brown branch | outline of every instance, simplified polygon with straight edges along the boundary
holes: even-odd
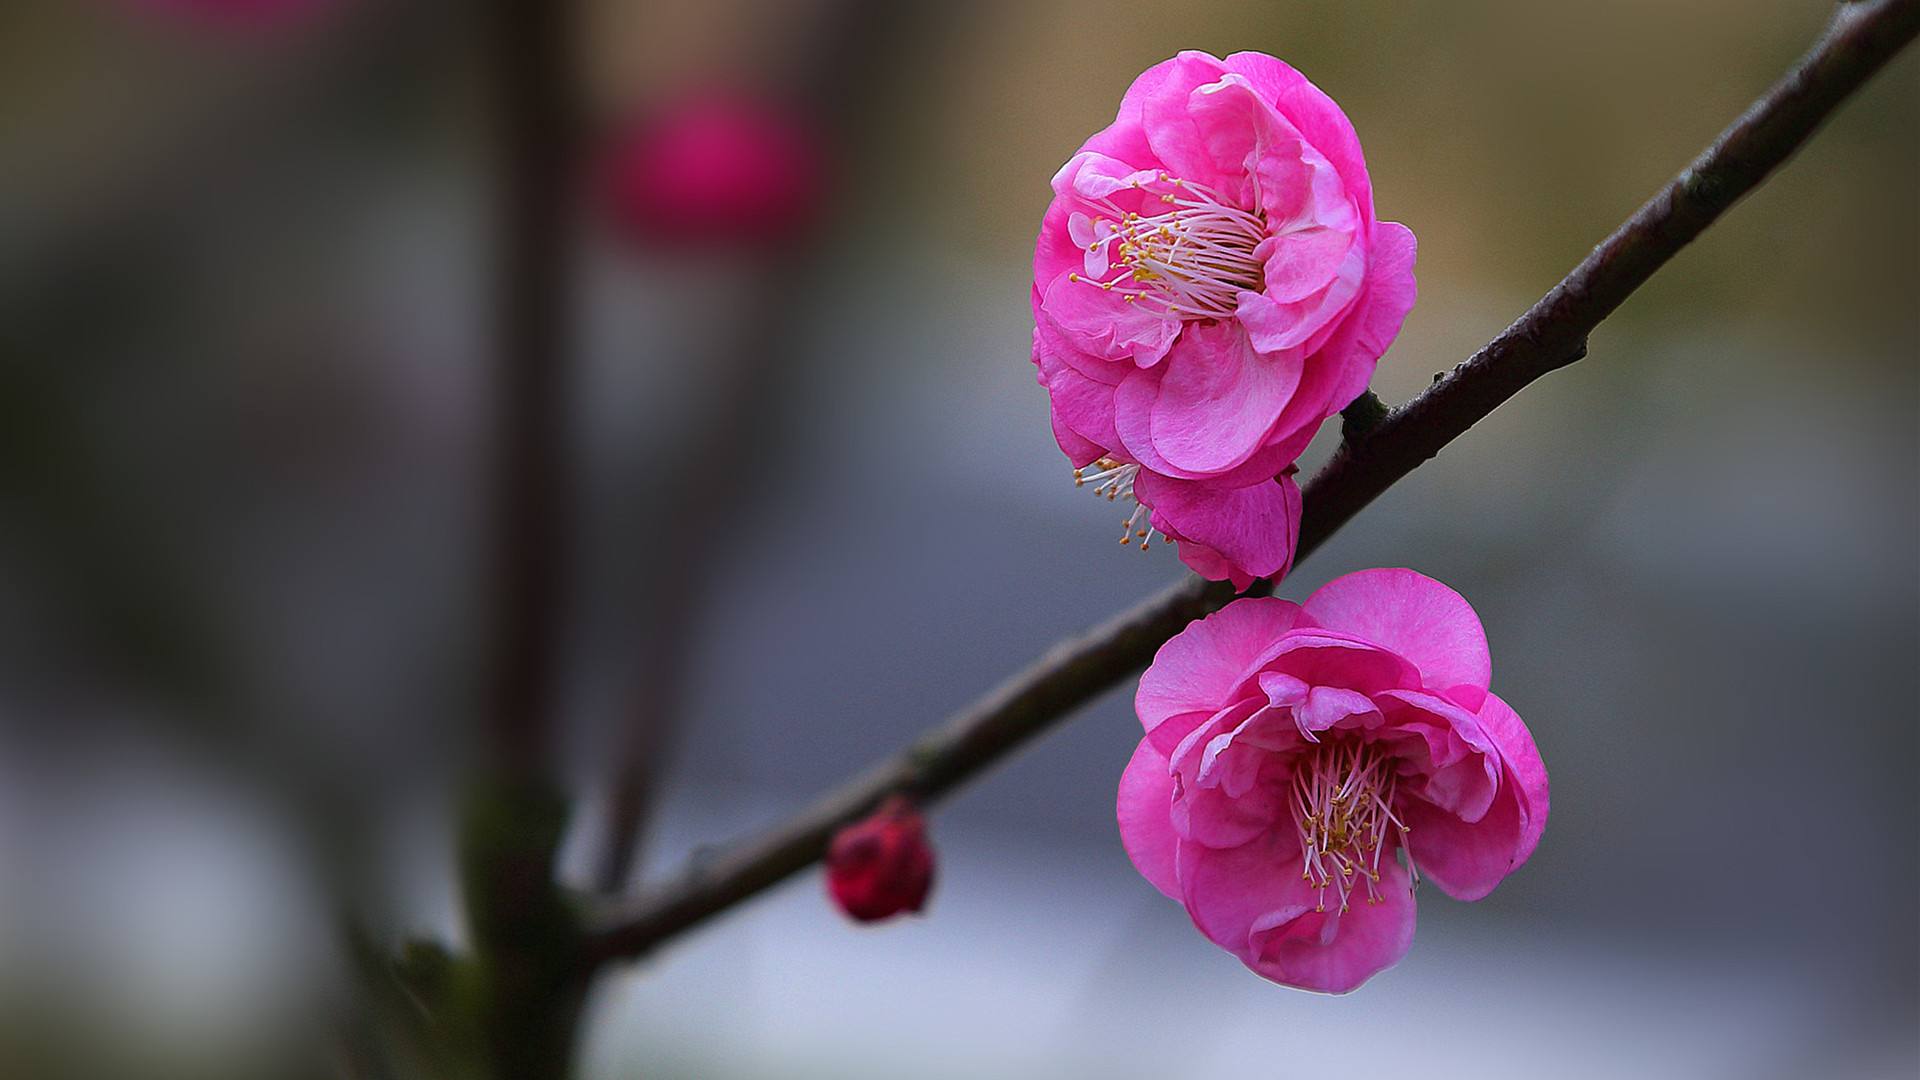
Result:
[[[1692,163],[1498,337],[1414,399],[1384,415],[1308,484],[1296,562],[1307,557],[1364,506],[1530,382],[1585,355],[1588,334],[1668,260],[1797,150],[1833,109],[1920,33],[1920,0],[1866,0],[1845,5],[1811,51]],[[1192,580],[1168,590],[1074,640],[1056,646],[1038,662],[900,753],[763,835],[696,865],[662,889],[606,912],[587,944],[594,962],[635,957],[817,861],[833,833],[895,791],[931,800],[991,765],[1146,663],[1159,645],[1194,619],[1222,606],[1234,597],[1229,587]]]
[[[555,774],[553,713],[560,674],[569,532],[567,408],[572,351],[568,299],[572,273],[573,5],[569,0],[489,0],[480,22],[497,155],[492,405],[495,427],[488,467],[490,510],[486,572],[486,698],[481,704],[479,753],[461,812],[459,852],[461,886],[473,943],[475,965],[464,1032],[471,1045],[456,1051],[481,1061],[478,1072],[495,1080],[567,1075],[581,986],[575,978],[578,929],[552,872],[566,811]]]

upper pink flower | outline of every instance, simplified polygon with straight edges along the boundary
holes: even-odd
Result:
[[[1360,394],[1414,302],[1414,236],[1403,225],[1376,220],[1371,185],[1356,133],[1337,105],[1290,66],[1265,54],[1185,52],[1142,73],[1125,94],[1115,123],[1091,137],[1056,176],[1033,259],[1034,361],[1050,396],[1056,440],[1078,468],[1100,462],[1104,492],[1137,499],[1151,511],[1149,526],[1180,542],[1182,559],[1203,575],[1240,584],[1286,572],[1297,533],[1298,493],[1288,472],[1319,426]],[[1136,516],[1128,536],[1148,539]]]
[[[1146,732],[1120,782],[1117,811],[1124,846],[1142,875],[1184,906],[1199,930],[1266,979],[1305,989],[1336,993],[1352,990],[1406,954],[1416,925],[1412,886],[1424,876],[1455,899],[1477,900],[1530,857],[1540,838],[1550,808],[1546,771],[1529,731],[1514,711],[1489,691],[1490,659],[1482,628],[1469,604],[1450,588],[1410,570],[1377,568],[1329,582],[1301,605],[1278,599],[1241,599],[1167,641],[1141,680],[1135,705]]]
[[[628,234],[639,241],[708,246],[765,246],[789,241],[814,220],[822,202],[824,157],[818,138],[798,116],[773,103],[734,89],[687,95],[635,123],[614,146],[608,166],[607,194],[613,216]]]

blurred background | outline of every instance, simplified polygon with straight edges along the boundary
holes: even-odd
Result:
[[[1127,863],[1112,820],[1113,788],[1138,736],[1128,692],[1111,693],[933,815],[940,878],[924,918],[855,929],[827,904],[816,870],[598,983],[582,1033],[589,1077],[1315,1076],[1358,1067],[1477,1077],[1912,1077],[1920,1067],[1920,850],[1913,675],[1920,652],[1920,198],[1920,57],[1905,55],[1846,106],[1805,152],[1639,293],[1595,335],[1590,359],[1539,382],[1382,498],[1280,587],[1293,599],[1353,568],[1406,564],[1467,594],[1488,626],[1498,691],[1530,722],[1553,778],[1554,814],[1536,857],[1481,904],[1424,893],[1412,955],[1351,997],[1325,999],[1266,985],[1205,939]],[[653,794],[639,877],[774,821],[992,686],[1047,645],[1182,575],[1171,551],[1118,548],[1111,507],[1074,488],[1028,360],[1028,259],[1050,178],[1142,69],[1182,48],[1274,52],[1338,99],[1363,138],[1382,214],[1419,234],[1421,298],[1374,384],[1400,402],[1503,328],[1787,68],[1829,17],[1825,2],[1317,2],[592,3],[582,26],[574,584],[563,717],[575,814],[562,874],[584,889],[603,877],[615,759],[640,754]],[[326,1076],[345,975],[334,929],[351,911],[387,946],[418,936],[461,944],[449,811],[475,710],[490,249],[487,98],[469,10],[426,0],[28,0],[0,6],[0,1075]],[[714,100],[777,136],[752,226],[726,234],[649,182],[647,140]]]

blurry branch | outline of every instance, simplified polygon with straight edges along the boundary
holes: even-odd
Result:
[[[1829,114],[1920,32],[1920,0],[1863,0],[1843,6],[1825,34],[1798,64],[1687,167],[1499,336],[1411,401],[1355,424],[1356,435],[1306,487],[1296,566],[1368,503],[1532,381],[1585,356],[1588,334],[1676,253],[1795,152]],[[1233,600],[1231,587],[1194,579],[1169,589],[1075,639],[1060,643],[1030,667],[913,744],[769,832],[696,864],[658,891],[605,911],[588,940],[589,955],[598,962],[635,957],[820,859],[833,832],[896,791],[931,800],[1001,759],[1149,661],[1159,646],[1189,623]],[[1260,582],[1253,591],[1268,594],[1273,583]]]
[[[479,720],[479,753],[460,814],[459,871],[476,964],[467,1007],[481,1074],[500,1080],[566,1075],[582,989],[573,977],[577,935],[571,911],[553,880],[553,865],[566,813],[555,770],[554,714],[560,670],[569,516],[566,417],[573,354],[567,298],[574,269],[571,156],[575,139],[572,64],[574,5],[566,0],[493,0],[484,6],[481,39],[497,151],[493,299],[492,454],[487,464],[490,504],[483,669],[488,680]]]
[[[622,892],[640,855],[660,773],[675,749],[698,638],[697,614],[713,582],[707,553],[727,540],[743,508],[759,447],[738,432],[771,430],[795,375],[795,358],[783,355],[786,320],[808,300],[796,285],[816,255],[811,235],[763,253],[742,287],[754,314],[735,327],[719,362],[713,398],[665,476],[664,490],[653,498],[650,516],[675,523],[654,541],[650,595],[643,598],[635,640],[627,651],[631,666],[621,724],[616,732],[605,832],[591,876],[595,890],[611,897]],[[908,6],[876,0],[836,0],[813,29],[810,42],[789,47],[786,98],[802,105],[815,131],[837,158],[850,137],[845,118],[870,75],[874,58],[891,54],[884,46],[910,24]]]
[[[664,490],[654,499],[654,515],[675,523],[654,540],[649,587],[640,604],[637,631],[624,651],[630,669],[612,751],[613,765],[603,841],[591,874],[595,890],[617,896],[625,887],[641,849],[663,764],[674,752],[700,628],[698,614],[713,580],[703,554],[726,542],[742,510],[749,481],[751,455],[760,448],[738,432],[766,430],[773,422],[784,377],[776,360],[780,346],[766,305],[779,303],[783,286],[790,292],[784,263],[759,273],[747,288],[760,302],[761,313],[749,319],[715,364],[718,385],[690,437],[665,474]]]

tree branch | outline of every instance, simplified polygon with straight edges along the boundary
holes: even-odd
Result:
[[[1826,33],[1796,65],[1706,150],[1499,336],[1411,401],[1386,413],[1307,485],[1296,565],[1367,504],[1532,381],[1585,355],[1588,334],[1676,253],[1795,152],[1834,109],[1920,32],[1920,0],[1863,0],[1843,6]],[[1157,647],[1191,622],[1234,599],[1230,587],[1193,579],[1163,592],[1081,636],[1057,645],[1037,662],[915,743],[764,835],[697,864],[651,895],[605,910],[587,944],[592,962],[635,957],[820,859],[832,834],[896,791],[931,800],[986,768],[1149,661]],[[1271,592],[1270,581],[1252,591]]]
[[[572,348],[567,303],[573,265],[571,200],[573,4],[567,0],[489,0],[480,27],[497,126],[497,266],[493,284],[494,436],[491,458],[485,671],[489,681],[479,726],[481,752],[462,807],[459,843],[460,881],[472,937],[476,976],[465,989],[478,1074],[497,1080],[566,1075],[581,987],[574,977],[578,929],[552,874],[566,808],[555,777],[552,717],[560,672],[569,512],[566,420]]]

